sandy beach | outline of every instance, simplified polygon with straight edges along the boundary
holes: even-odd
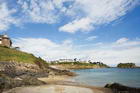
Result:
[[[60,75],[56,76],[50,76],[46,78],[47,77],[39,78],[38,79],[47,83],[51,83],[61,81],[71,81],[70,78],[71,80],[71,76],[66,76],[68,75],[58,76]]]
[[[4,93],[111,93],[111,90],[109,89],[98,87],[91,86],[79,84],[75,82],[70,81],[70,77],[66,76],[51,76],[48,78],[40,78],[38,79],[44,81],[48,84],[46,85],[36,86],[20,87],[14,88],[10,90],[3,92]]]
[[[111,91],[107,90],[109,91],[105,91],[97,88],[91,88],[76,86],[62,85],[43,85],[41,86],[37,86],[23,87],[19,87],[12,89],[8,91],[2,92],[5,93],[111,93]]]
[[[9,91],[3,93],[94,93],[91,89],[78,87],[72,86],[57,85],[48,85],[44,86],[32,87],[16,88]]]

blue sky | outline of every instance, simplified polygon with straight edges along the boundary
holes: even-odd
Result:
[[[13,42],[13,46],[19,46],[23,52],[24,51],[32,53],[37,56],[40,56],[46,60],[55,60],[61,58],[78,58],[82,60],[86,60],[101,61],[107,64],[112,65],[116,64],[120,62],[134,62],[140,66],[140,5],[140,0],[81,0],[22,0],[0,0],[0,34],[6,33],[12,38]]]

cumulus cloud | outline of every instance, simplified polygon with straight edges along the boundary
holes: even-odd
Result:
[[[16,11],[15,9],[9,9],[6,3],[0,2],[0,14],[1,12],[0,17],[0,31],[4,31],[8,29],[11,24],[17,24],[18,22],[18,20],[12,16]]]
[[[75,2],[70,9],[67,10],[68,15],[73,16],[75,19],[71,22],[69,22],[63,26],[59,29],[60,31],[69,32],[73,33],[79,31],[84,31],[93,30],[90,28],[94,28],[93,29],[97,26],[110,23],[110,22],[114,21],[124,15],[136,5],[139,1],[137,0],[81,0],[74,0]],[[88,18],[88,22],[87,20],[86,23],[82,23],[81,21],[77,21],[77,18],[82,19],[84,19]],[[82,26],[80,25],[81,23],[82,25]],[[88,28],[89,26],[89,30]]]
[[[91,20],[88,18],[84,18],[80,19],[77,19],[59,28],[60,32],[61,31],[72,33],[76,32],[77,30],[86,31],[90,31],[92,28],[93,30],[93,28],[91,24]]]
[[[21,50],[35,54],[36,56],[40,56],[44,58],[45,59],[49,60],[61,58],[65,58],[69,57],[71,55],[72,56],[71,57],[75,55],[72,55],[71,54],[72,54],[73,50],[72,42],[69,40],[65,40],[60,44],[54,43],[56,42],[51,41],[46,38],[17,38],[19,39],[14,39],[14,46],[18,46],[22,49]]]
[[[89,45],[81,47],[80,45],[75,45],[72,40],[65,40],[61,43],[56,43],[46,38],[16,38],[18,39],[14,39],[14,46],[19,46],[22,51],[24,51],[32,53],[36,55],[36,56],[40,56],[45,59],[48,60],[54,60],[62,58],[78,58],[84,60],[89,60],[89,59],[93,61],[101,61],[105,63],[110,65],[119,63],[120,62],[134,62],[140,65],[139,61],[140,59],[140,53],[139,55],[140,49],[140,41],[132,41],[130,40],[126,42],[125,43],[125,45],[123,45],[124,43],[119,44],[116,44],[116,42],[111,43],[107,44],[102,43],[102,44]],[[86,49],[88,48],[84,48],[88,46],[90,48]],[[120,46],[121,44],[121,48]]]

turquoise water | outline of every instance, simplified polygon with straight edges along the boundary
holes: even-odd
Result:
[[[114,82],[121,83],[121,84],[133,87],[140,87],[140,69],[137,68],[133,69],[128,69],[112,68],[106,68],[102,69],[88,69],[76,70],[72,70],[78,74],[79,75],[75,77],[71,80],[73,80],[77,82],[90,85],[101,86],[101,87],[106,85],[108,83],[112,83]]]

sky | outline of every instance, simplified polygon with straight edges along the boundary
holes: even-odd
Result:
[[[31,53],[38,57],[39,56],[48,61],[60,59],[72,59],[77,58],[83,60],[100,61],[106,64],[111,65],[115,65],[119,63],[133,62],[140,66],[140,0],[0,0],[0,34],[8,34],[13,42],[13,47],[20,47],[20,50]]]

